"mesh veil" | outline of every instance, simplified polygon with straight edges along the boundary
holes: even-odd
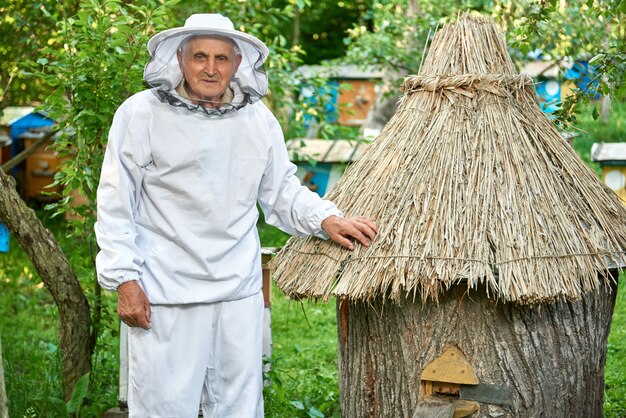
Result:
[[[258,101],[267,93],[268,83],[268,78],[263,66],[268,53],[267,47],[259,41],[258,44],[251,42],[244,36],[239,36],[235,33],[230,33],[226,36],[222,31],[198,30],[189,30],[166,37],[156,44],[153,51],[149,50],[151,57],[144,70],[144,79],[159,100],[173,106],[186,108],[191,111],[203,113],[210,116],[226,114]],[[181,81],[183,76],[179,66],[176,54],[181,42],[190,37],[200,35],[212,35],[230,38],[236,42],[242,56],[242,61],[230,84],[234,97],[230,104],[216,108],[205,107],[200,104],[194,104],[177,93],[175,89]]]

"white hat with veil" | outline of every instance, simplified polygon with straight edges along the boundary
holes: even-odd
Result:
[[[267,92],[268,78],[263,68],[263,64],[269,53],[267,46],[257,38],[249,34],[235,30],[232,21],[228,18],[219,14],[194,14],[187,19],[184,26],[166,30],[155,35],[149,40],[147,47],[151,57],[144,70],[144,79],[153,89],[159,99],[174,106],[183,107],[209,115],[218,115],[228,113],[260,100]],[[175,89],[181,81],[183,76],[177,58],[177,52],[182,42],[189,38],[203,35],[210,35],[228,38],[235,42],[242,57],[241,63],[229,86],[233,91],[234,97],[230,104],[220,108],[208,108],[200,104],[194,104],[177,93]]]

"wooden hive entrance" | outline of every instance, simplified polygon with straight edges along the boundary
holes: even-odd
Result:
[[[447,347],[441,355],[426,366],[423,371],[420,378],[420,397],[422,401],[413,417],[432,416],[434,410],[440,410],[444,416],[451,416],[455,418],[460,418],[469,416],[480,409],[480,405],[476,402],[460,399],[461,393],[461,385],[477,385],[479,381],[471,365],[461,350],[456,347]]]

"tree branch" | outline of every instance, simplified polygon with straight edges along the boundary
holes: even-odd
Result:
[[[0,166],[0,171],[7,173],[26,159],[36,151],[48,140],[55,134],[51,131],[46,133],[28,148],[21,152],[17,155],[5,163]]]

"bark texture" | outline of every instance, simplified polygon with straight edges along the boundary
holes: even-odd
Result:
[[[580,301],[528,306],[497,302],[487,298],[485,291],[469,291],[464,287],[454,287],[446,292],[438,304],[406,301],[401,307],[379,299],[371,303],[339,301],[337,308],[339,343],[339,376],[342,417],[413,417],[418,405],[425,400],[420,394],[420,377],[425,366],[440,356],[446,346],[456,346],[465,354],[482,384],[502,385],[511,388],[514,402],[509,406],[480,403],[481,410],[472,417],[603,417],[604,371],[608,336],[617,287],[613,285],[585,295]]]
[[[42,279],[45,286],[51,293],[59,310],[59,344],[62,354],[63,389],[65,398],[69,400],[74,385],[81,376],[91,371],[91,356],[93,348],[90,342],[90,313],[88,303],[76,275],[53,235],[43,226],[33,210],[29,208],[16,192],[14,180],[0,170],[0,220],[7,228],[27,254]]]

